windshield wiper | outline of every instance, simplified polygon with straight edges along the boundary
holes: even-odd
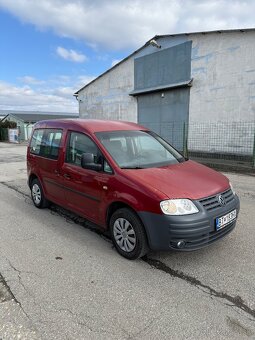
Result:
[[[121,167],[121,169],[145,169],[143,167],[135,166],[123,166],[125,167]]]

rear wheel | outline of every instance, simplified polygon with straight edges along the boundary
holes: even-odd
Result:
[[[44,208],[48,207],[49,203],[49,201],[45,198],[42,187],[38,179],[34,179],[31,184],[31,194],[32,200],[34,204],[37,208]]]
[[[114,212],[110,220],[110,230],[113,242],[118,252],[123,256],[128,259],[133,260],[141,257],[145,255],[148,251],[147,237],[143,226],[136,214],[129,209],[126,208],[122,208]]]

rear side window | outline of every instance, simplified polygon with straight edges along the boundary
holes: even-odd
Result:
[[[52,129],[39,129],[34,131],[31,142],[30,147],[30,152],[33,154],[52,159],[57,159],[58,157],[59,152],[59,148],[62,136],[62,130]]]
[[[40,152],[42,141],[44,130],[38,130],[40,129],[36,130],[35,130],[32,136],[30,146],[30,153],[38,155],[40,154]]]

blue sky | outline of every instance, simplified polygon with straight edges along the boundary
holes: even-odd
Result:
[[[0,82],[0,109],[55,111],[78,112],[78,105],[72,94],[77,90],[139,47],[156,34],[163,34],[220,29],[254,27],[255,1],[201,0],[153,0],[149,2],[145,0],[96,0],[92,1],[84,0],[45,0],[41,1],[27,0],[0,0],[0,10],[1,48],[0,59],[1,63]]]

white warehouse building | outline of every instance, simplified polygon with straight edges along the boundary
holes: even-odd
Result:
[[[254,146],[255,110],[255,29],[243,29],[156,36],[136,51],[111,68],[75,93],[79,103],[79,117],[84,118],[121,120],[137,122],[153,130],[174,145],[179,151],[184,151],[187,143],[189,149],[198,152],[252,155]]]

